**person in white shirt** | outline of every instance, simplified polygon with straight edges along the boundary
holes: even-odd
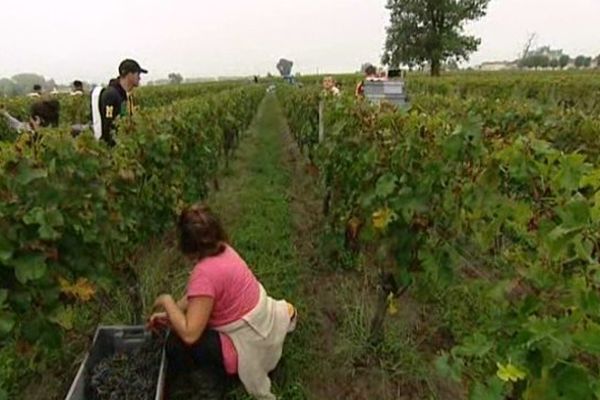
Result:
[[[36,83],[33,87],[33,91],[26,96],[31,97],[41,97],[42,93],[42,89],[41,85],[37,84]]]
[[[30,132],[32,131],[32,127],[29,123],[23,122],[14,117],[7,111],[3,105],[0,105],[0,113],[5,119],[8,124],[9,128],[14,129],[17,133]]]
[[[71,96],[80,96],[84,95],[83,83],[79,80],[75,80],[72,84],[72,90],[70,93]]]
[[[341,95],[340,89],[336,86],[336,82],[332,76],[328,76],[323,79],[323,88],[325,92],[333,95],[337,97]]]

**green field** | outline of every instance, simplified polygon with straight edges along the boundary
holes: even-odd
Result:
[[[155,296],[166,291],[180,295],[190,268],[178,253],[173,228],[176,214],[185,204],[204,199],[221,214],[232,241],[271,294],[293,301],[300,309],[301,325],[287,343],[284,358],[274,375],[275,393],[283,399],[474,399],[600,399],[600,76],[597,72],[530,73],[458,73],[435,79],[411,73],[407,78],[411,107],[375,106],[353,97],[357,75],[341,75],[342,96],[333,98],[322,94],[319,77],[301,77],[302,88],[278,83],[275,95],[265,95],[266,86],[240,82],[143,88],[139,94],[140,113],[119,125],[119,144],[112,150],[87,135],[72,139],[68,127],[83,112],[67,98],[61,99],[61,127],[42,130],[38,136],[16,135],[0,127],[0,399],[63,399],[97,325],[139,323],[148,315]],[[8,110],[21,117],[27,115],[28,99],[1,100]],[[240,141],[232,157],[224,132],[239,131]],[[318,142],[318,103],[323,104],[325,140]],[[228,399],[246,398],[238,384],[232,386]]]

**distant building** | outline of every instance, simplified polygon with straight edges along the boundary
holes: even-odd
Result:
[[[490,62],[485,62],[481,64],[478,68],[479,70],[484,71],[495,71],[510,70],[515,69],[518,67],[516,62],[500,61],[494,61]]]

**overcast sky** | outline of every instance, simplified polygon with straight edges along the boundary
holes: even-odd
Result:
[[[287,57],[295,61],[294,71],[305,73],[354,71],[365,61],[379,62],[389,16],[383,0],[225,0],[221,1],[193,0],[105,0],[97,1],[73,0],[2,0],[0,16],[0,78],[22,72],[36,72],[64,83],[75,78],[103,82],[116,73],[118,62],[125,57],[133,57],[151,72],[146,79],[162,79],[170,72],[180,72],[185,77],[262,74],[276,71],[274,66],[280,57]],[[537,44],[562,48],[572,55],[585,54],[600,55],[600,0],[492,0],[487,16],[467,28],[482,38],[480,50],[472,56],[472,63],[516,58],[530,32],[538,33]]]

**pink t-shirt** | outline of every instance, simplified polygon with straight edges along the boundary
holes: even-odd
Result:
[[[208,324],[209,328],[222,326],[238,320],[251,311],[258,304],[260,293],[259,282],[245,262],[231,246],[227,245],[226,249],[222,254],[201,260],[194,268],[188,281],[187,292],[188,299],[199,296],[206,296],[214,299],[213,309]],[[231,339],[225,334],[220,334],[222,346],[222,352],[226,371],[230,374],[237,374],[237,353]]]

